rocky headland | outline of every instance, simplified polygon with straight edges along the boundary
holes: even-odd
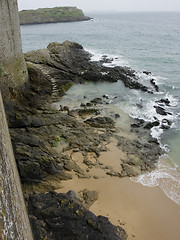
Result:
[[[23,10],[19,12],[20,24],[22,25],[35,24],[52,23],[65,22],[84,21],[90,20],[91,18],[87,16],[85,16],[82,10],[75,7],[56,7],[54,8],[40,8],[36,10]]]
[[[121,120],[122,116],[114,112],[114,118],[101,114],[101,109],[107,104],[108,96],[103,96],[81,104],[78,109],[73,109],[69,106],[56,105],[58,101],[72,85],[90,82],[111,82],[122,81],[126,87],[153,94],[154,91],[158,91],[157,85],[153,82],[146,86],[140,83],[134,70],[126,67],[106,67],[102,64],[110,60],[104,56],[101,61],[95,62],[91,61],[91,54],[85,51],[82,46],[77,43],[66,41],[62,43],[50,43],[46,49],[29,52],[24,55],[28,67],[29,79],[28,85],[22,93],[12,91],[11,100],[5,104],[13,146],[30,218],[35,239],[122,239],[126,239],[127,235],[121,227],[112,225],[107,218],[101,216],[97,217],[87,209],[98,199],[98,193],[86,190],[78,193],[71,191],[67,193],[61,193],[61,181],[77,178],[86,179],[96,179],[105,177],[118,178],[136,176],[142,173],[154,169],[159,157],[163,152],[157,140],[151,137],[150,130],[155,125],[162,124],[157,121],[151,123],[138,119],[129,118],[129,129],[126,134],[120,131],[116,124],[117,119]],[[103,156],[110,153],[111,162],[103,162]],[[115,152],[118,158],[113,157]]]

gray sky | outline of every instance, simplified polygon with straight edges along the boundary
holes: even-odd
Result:
[[[106,11],[110,10],[121,11],[180,11],[180,0],[29,0],[31,1],[23,0],[17,0],[19,5],[19,10],[26,9],[32,9],[48,7],[63,6],[76,6],[86,12],[91,11],[97,10],[98,11]]]

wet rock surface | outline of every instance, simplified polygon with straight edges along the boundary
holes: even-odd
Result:
[[[160,148],[159,144],[158,144],[157,140],[149,136],[149,139],[145,139],[144,141],[139,139],[135,140],[129,140],[123,137],[115,136],[118,140],[118,147],[120,147],[123,151],[127,152],[127,156],[125,160],[123,161],[122,166],[122,170],[121,175],[122,177],[127,176],[136,176],[143,172],[150,171],[155,168],[155,163],[156,165],[157,161],[162,154],[163,152]]]
[[[31,118],[29,125],[21,123],[21,128],[10,128],[10,132],[11,136],[17,163],[22,182],[26,183],[29,182],[39,182],[50,174],[59,174],[64,176],[62,178],[72,178],[64,173],[64,169],[67,169],[67,162],[65,150],[76,149],[85,153],[88,152],[94,152],[97,156],[100,152],[100,149],[104,141],[101,135],[97,134],[89,125],[79,122],[74,118],[65,113],[53,111],[50,113],[41,113]],[[110,133],[104,132],[106,141],[109,137]],[[56,149],[58,146],[63,148],[57,153]],[[108,121],[104,123],[104,120],[102,124],[108,126]],[[113,123],[110,119],[109,127]]]

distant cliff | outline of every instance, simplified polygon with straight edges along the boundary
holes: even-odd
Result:
[[[49,23],[66,22],[81,21],[88,20],[92,19],[86,16],[85,16],[82,10],[75,7],[57,7],[53,8],[40,8],[36,10],[23,10],[19,12],[20,20],[20,25],[33,24]]]

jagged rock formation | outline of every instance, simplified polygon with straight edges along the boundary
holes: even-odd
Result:
[[[28,77],[26,66],[23,55],[22,50],[21,38],[20,33],[19,19],[17,5],[17,0],[1,0],[0,3],[0,60],[0,88],[2,91],[3,98],[10,97],[9,93],[13,94],[14,89],[23,86],[26,81],[27,81]]]

